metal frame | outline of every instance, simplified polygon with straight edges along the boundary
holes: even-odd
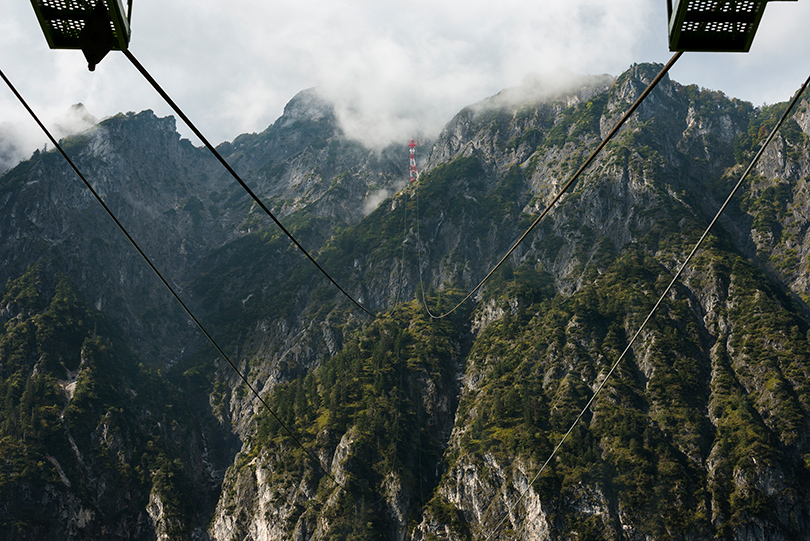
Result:
[[[748,52],[751,46],[766,6],[769,0],[673,0],[667,0],[669,21],[669,50],[676,51],[739,52]],[[780,1],[797,1],[795,0],[776,0]]]
[[[79,42],[79,36],[84,26],[84,22],[92,11],[95,4],[94,0],[30,0],[48,44],[51,49],[81,49]],[[132,0],[128,1],[128,9],[125,11],[121,0],[103,0],[108,10],[111,19],[114,39],[113,50],[127,50],[131,34],[130,23]]]

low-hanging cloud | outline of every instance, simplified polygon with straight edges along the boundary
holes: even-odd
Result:
[[[133,13],[131,50],[213,142],[234,139],[239,133],[261,131],[281,115],[285,103],[304,88],[316,87],[334,103],[346,134],[365,143],[380,147],[419,135],[431,137],[461,108],[507,88],[520,85],[527,73],[552,73],[561,68],[580,74],[619,74],[634,62],[664,61],[672,55],[666,48],[666,6],[660,0],[568,0],[564,2],[508,0],[496,3],[473,0],[382,2],[378,0],[284,0],[277,2],[198,0],[135,0]],[[0,23],[0,65],[19,85],[36,110],[52,121],[72,104],[82,102],[99,117],[151,108],[160,116],[173,113],[119,52],[110,53],[91,75],[79,51],[51,51],[47,47],[29,3],[12,2]],[[798,24],[810,10],[805,2],[770,3],[752,52],[746,55],[686,55],[671,73],[674,79],[713,88],[760,103],[758,95],[782,99],[783,87],[798,85],[803,56],[810,39]],[[7,93],[0,93],[0,121],[22,122],[19,107]],[[189,137],[190,131],[178,122],[181,133]],[[774,63],[775,50],[786,62]],[[791,32],[776,32],[780,23]]]
[[[24,132],[18,128],[15,124],[8,122],[2,122],[0,125],[0,175],[12,167],[25,157],[25,148],[36,144],[36,141],[26,142]]]
[[[53,126],[53,135],[58,138],[66,137],[78,133],[85,131],[92,127],[98,123],[98,119],[89,112],[83,104],[79,103],[73,105],[56,120]]]
[[[47,136],[32,122],[25,122],[26,118],[20,121],[8,122],[0,122],[0,175],[21,161],[31,156],[35,149],[47,146]],[[57,140],[88,130],[99,122],[82,104],[75,104],[57,116],[49,124],[51,133]]]
[[[578,72],[620,70],[629,63],[650,11],[650,0],[614,0],[609,10],[598,0],[529,3],[510,0],[496,4],[479,0],[435,2],[420,0],[393,3],[364,0],[302,0],[268,3],[240,0],[226,2],[181,0],[167,4],[158,0],[135,1],[131,49],[211,140],[231,139],[242,132],[261,131],[279,116],[286,102],[301,89],[315,86],[334,102],[346,134],[365,143],[381,146],[420,134],[435,135],[460,108],[521,81],[527,72],[547,71],[563,64]],[[53,85],[37,90],[38,100],[50,100],[49,108],[62,99],[60,111],[79,100],[102,116],[150,107],[160,114],[171,114],[151,88],[136,77],[119,53],[112,52],[91,75],[78,51],[48,51],[29,6],[15,5],[11,14],[25,21],[24,31],[0,40],[9,48],[21,39],[42,69],[29,75],[49,73]]]
[[[507,87],[519,84],[528,72],[552,72],[566,65],[585,74],[607,65],[615,69],[625,69],[613,57],[631,58],[638,32],[650,10],[646,3],[627,0],[611,3],[615,11],[605,9],[603,3],[590,0],[571,0],[564,3],[530,3],[511,1],[494,5],[482,3],[443,3],[412,2],[386,13],[380,9],[365,11],[356,25],[367,28],[388,27],[384,32],[350,32],[346,46],[327,50],[316,63],[320,91],[337,104],[339,117],[347,134],[369,145],[382,146],[418,135],[433,137],[459,109]],[[610,41],[610,60],[606,48],[599,45]],[[642,9],[630,10],[634,4]]]
[[[386,189],[381,189],[375,192],[374,192],[368,196],[364,203],[364,207],[363,212],[364,216],[371,214],[381,203],[391,195],[390,191]]]

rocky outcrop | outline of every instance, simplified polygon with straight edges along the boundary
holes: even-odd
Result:
[[[312,268],[206,153],[180,138],[171,119],[149,113],[119,115],[63,142],[80,167],[263,398],[257,399],[228,365],[210,351],[56,154],[42,151],[0,177],[0,280],[13,279],[38,260],[47,274],[66,275],[89,305],[117,320],[144,371],[123,379],[124,402],[90,407],[82,441],[67,422],[63,453],[49,452],[41,461],[49,476],[45,485],[17,484],[21,502],[46,501],[47,513],[67,525],[54,536],[71,539],[119,527],[100,523],[128,498],[114,493],[131,463],[138,462],[138,503],[127,502],[127,520],[138,525],[129,538],[260,539],[466,539],[490,536],[506,539],[799,538],[808,536],[808,360],[808,177],[810,173],[807,104],[795,113],[704,247],[543,474],[533,481],[545,459],[596,390],[744,168],[775,112],[665,78],[604,152],[483,288],[446,319],[427,316],[450,310],[496,263],[661,68],[642,63],[618,77],[559,74],[534,78],[461,111],[434,142],[418,185],[405,186],[406,147],[375,151],[341,134],[333,106],[308,89],[291,100],[281,118],[262,133],[242,135],[218,149],[338,282],[378,317],[366,319]],[[80,403],[90,369],[37,351],[26,358],[24,379],[51,378],[59,412]],[[5,344],[48,344],[44,315],[32,321],[29,342],[17,340],[26,287],[18,286],[0,308]],[[178,414],[179,403],[144,397],[149,366],[158,368],[197,415]],[[264,412],[270,403],[346,491],[337,488]],[[20,402],[22,376],[2,373],[12,403]],[[0,347],[0,370],[24,358]],[[66,464],[68,457],[86,472],[80,483]],[[178,494],[200,493],[191,509]],[[4,502],[0,519],[18,512]],[[80,485],[94,496],[77,497]]]

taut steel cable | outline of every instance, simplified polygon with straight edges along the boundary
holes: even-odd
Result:
[[[585,413],[590,407],[599,393],[631,348],[683,272],[737,192],[759,159],[782,125],[800,97],[810,84],[809,76],[792,99],[782,116],[769,135],[704,232],[676,273],[624,350],[597,388],[592,396],[573,422],[571,426],[561,439],[548,458],[516,501],[510,507],[486,539],[491,539],[498,531],[509,515],[520,502],[554,457]]]
[[[211,343],[222,357],[232,368],[255,396],[295,443],[318,467],[321,471],[339,487],[349,494],[348,490],[342,485],[335,478],[303,444],[287,425],[283,422],[255,388],[241,372],[189,308],[122,224],[59,144],[4,73],[0,69],[0,76],[56,148],[113,221],[187,314]]]
[[[377,317],[362,305],[341,286],[337,282],[313,257],[286,228],[257,195],[250,188],[178,106],[128,49],[124,49],[123,53],[166,102],[171,107],[230,174],[256,203],[276,224],[291,241],[317,268],[337,289],[362,311],[373,318]]]
[[[563,187],[541,213],[498,262],[480,282],[456,305],[448,311],[440,315],[435,315],[428,309],[423,286],[422,291],[422,297],[424,308],[432,319],[441,319],[451,314],[470,298],[475,292],[479,290],[506,260],[556,204],[582,173],[593,161],[599,153],[618,131],[625,122],[635,111],[671,68],[684,52],[680,51],[674,54],[669,61],[620,119],[614,127]],[[421,283],[421,263],[419,267]]]

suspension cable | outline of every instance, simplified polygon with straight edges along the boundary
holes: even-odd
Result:
[[[432,319],[441,319],[450,315],[469,299],[480,289],[549,212],[573,184],[581,174],[594,160],[599,153],[620,129],[625,122],[636,110],[681,56],[684,51],[677,51],[632,105],[619,120],[613,128],[575,173],[563,186],[557,194],[541,213],[498,262],[489,272],[461,301],[448,311],[440,315],[433,314],[428,307],[424,294],[424,287],[422,295],[424,308]],[[421,278],[421,265],[420,267],[420,280]]]
[[[624,350],[578,415],[540,469],[535,475],[516,501],[509,507],[504,515],[486,538],[488,540],[494,536],[515,508],[522,500],[535,482],[543,472],[594,401],[596,397],[624,358],[664,300],[708,235],[766,149],[793,108],[810,83],[809,76],[792,99],[782,116],[769,135],[706,229],[676,273]]]
[[[317,268],[337,289],[362,311],[373,318],[377,316],[363,306],[338,283],[314,258],[299,242],[242,179],[215,148],[185,114],[128,49],[123,49],[123,53],[166,102],[185,123],[254,201],[275,223],[290,240]]]
[[[324,466],[318,458],[309,451],[287,425],[280,418],[219,345],[193,313],[123,225],[86,178],[17,90],[3,72],[0,69],[0,76],[20,102],[74,171],[111,219],[180,305],[218,352],[288,435],[335,485],[351,496],[349,492]]]

